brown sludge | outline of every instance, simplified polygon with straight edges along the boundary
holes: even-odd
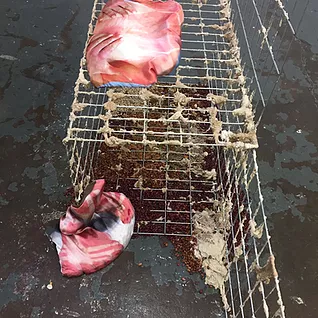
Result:
[[[174,237],[169,237],[170,240],[174,246],[175,250],[175,254],[177,258],[181,260],[185,265],[189,273],[202,272],[202,265],[201,261],[197,259],[194,255],[194,247],[196,243],[196,241],[195,237],[184,237],[172,236]]]
[[[95,179],[103,178],[106,180],[105,191],[116,191],[124,193],[131,201],[136,211],[136,217],[135,232],[149,235],[158,234],[181,234],[189,236],[179,236],[171,235],[167,236],[174,246],[176,255],[183,262],[190,273],[199,272],[203,275],[201,261],[194,256],[194,249],[197,240],[191,234],[190,200],[185,198],[190,195],[190,187],[194,188],[191,196],[192,208],[196,213],[212,206],[208,203],[204,202],[212,190],[203,182],[194,182],[201,180],[202,176],[190,173],[193,184],[189,183],[189,170],[187,165],[182,166],[181,162],[187,163],[189,149],[178,146],[156,146],[126,143],[116,147],[109,147],[105,144],[101,144],[93,163]],[[146,102],[150,109],[147,113],[148,118],[159,119],[165,114],[161,109],[151,110],[152,106],[168,107],[168,100],[172,103],[176,88],[165,88],[153,87],[147,94],[139,89],[133,89],[133,105],[139,106]],[[112,107],[112,111],[123,118],[144,118],[145,114],[141,108],[127,110],[121,106],[132,105],[132,101],[129,96],[125,97],[122,93],[128,93],[127,89],[121,90],[115,89],[113,93],[117,94],[114,101],[121,107]],[[178,92],[192,98],[186,104],[188,109],[207,109],[211,107],[211,102],[206,99],[209,89],[196,90],[188,88],[178,88]],[[218,178],[214,181],[220,185],[222,175],[223,184],[227,184],[225,174],[225,165],[218,166],[214,148],[200,149],[208,154],[204,159],[202,168],[211,172],[214,168]],[[147,123],[153,132],[165,132],[169,123],[157,122]],[[210,134],[210,124],[208,120],[208,112],[200,114],[202,122],[206,118],[206,124],[201,124],[200,129]],[[125,131],[141,128],[138,121],[130,120],[125,123]],[[198,113],[190,110],[185,112],[185,117],[194,120]],[[234,252],[234,243],[229,235],[228,246],[230,253]],[[133,133],[129,135],[129,140],[141,140]],[[237,219],[237,211],[234,207],[233,212],[233,219]],[[241,237],[237,237],[235,245],[240,244]],[[172,98],[167,100],[160,97],[164,95]],[[239,225],[236,220],[234,225],[237,229]],[[169,202],[168,207],[165,206],[165,202]],[[214,197],[210,199],[218,199]]]

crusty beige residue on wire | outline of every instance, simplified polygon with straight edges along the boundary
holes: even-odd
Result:
[[[194,234],[197,240],[197,245],[195,251],[195,255],[202,261],[202,265],[206,275],[205,283],[211,285],[215,288],[219,289],[225,309],[229,309],[225,291],[225,283],[228,278],[228,265],[225,264],[227,249],[227,233],[230,228],[230,223],[229,218],[232,205],[230,198],[223,201],[214,201],[214,209],[206,209],[195,214],[193,218],[194,220]]]

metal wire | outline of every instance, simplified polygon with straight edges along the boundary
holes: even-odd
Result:
[[[192,237],[194,233],[193,216],[206,208],[212,209],[214,200],[229,200],[233,206],[229,216],[230,228],[228,232],[226,262],[230,264],[226,290],[226,296],[231,310],[225,310],[225,317],[272,317],[279,313],[281,318],[285,317],[278,277],[271,279],[268,285],[257,279],[254,268],[265,265],[269,255],[273,255],[260,186],[256,156],[257,143],[241,140],[229,143],[221,133],[240,135],[252,132],[246,128],[251,122],[251,118],[235,115],[246,96],[253,102],[254,123],[258,123],[283,71],[289,48],[298,29],[294,27],[281,0],[210,0],[206,3],[193,3],[189,0],[182,0],[185,17],[182,33],[182,49],[180,63],[173,74],[161,77],[157,84],[146,90],[156,98],[152,99],[145,97],[143,89],[118,89],[94,88],[89,80],[84,53],[75,89],[75,93],[68,131],[65,140],[70,161],[71,178],[75,188],[76,200],[80,199],[84,189],[91,180],[103,177],[108,181],[110,188],[128,193],[140,210],[134,233],[141,235],[160,235]],[[95,0],[87,37],[92,35],[99,14],[103,6],[102,0]],[[253,234],[251,222],[264,225],[261,238],[256,238]],[[212,99],[217,95],[225,97],[225,102],[221,106]],[[116,102],[116,111],[111,111],[105,107],[108,101]],[[217,133],[213,124],[215,120],[222,125]],[[181,103],[176,94],[182,95],[186,102]],[[210,111],[214,106],[217,110],[216,115]],[[237,254],[238,247],[242,253]]]

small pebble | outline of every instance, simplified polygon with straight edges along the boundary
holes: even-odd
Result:
[[[46,285],[47,289],[52,290],[53,288],[53,284],[51,280],[50,282],[47,286]]]
[[[143,264],[142,263],[138,263],[138,266],[141,267],[142,267]]]

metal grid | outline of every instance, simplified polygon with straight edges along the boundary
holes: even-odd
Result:
[[[297,29],[292,26],[287,13],[280,0],[213,0],[205,4],[182,1],[185,17],[182,34],[182,50],[180,63],[173,74],[160,78],[157,84],[147,89],[96,89],[89,83],[84,56],[81,62],[80,74],[76,83],[69,128],[65,140],[70,160],[71,177],[75,188],[76,198],[80,199],[85,187],[92,179],[106,178],[108,189],[121,191],[130,198],[137,211],[136,234],[192,237],[194,233],[193,216],[207,208],[213,209],[215,202],[230,203],[228,239],[225,263],[229,264],[229,274],[225,292],[230,311],[225,311],[226,317],[285,317],[277,274],[267,284],[257,277],[255,267],[265,264],[272,252],[260,186],[256,157],[257,143],[255,129],[281,75],[289,48]],[[95,1],[88,36],[92,34],[99,13],[103,5],[102,1]],[[255,229],[255,224],[261,225],[263,231],[257,232],[260,228]],[[290,2],[293,11],[297,6]],[[242,104],[246,105],[242,116]],[[217,95],[226,98],[220,100]]]

